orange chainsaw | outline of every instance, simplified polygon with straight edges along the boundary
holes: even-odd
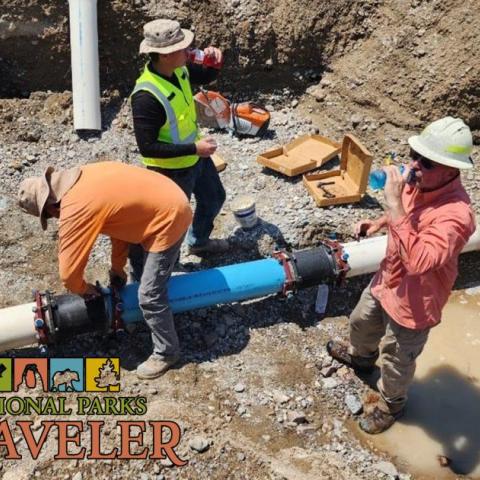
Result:
[[[232,103],[219,93],[202,89],[193,97],[196,103],[197,115],[197,119],[200,125],[204,127],[225,129],[232,133],[242,136],[262,136],[267,130],[270,120],[270,114],[266,108],[252,102]]]

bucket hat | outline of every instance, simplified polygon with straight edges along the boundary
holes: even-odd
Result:
[[[194,37],[194,33],[189,30],[180,28],[179,22],[167,19],[159,19],[146,23],[143,28],[144,34],[144,38],[140,45],[140,53],[146,54],[153,52],[164,54],[171,53],[189,47],[193,41]]]
[[[52,204],[59,202],[66,193],[72,188],[79,178],[82,170],[78,167],[59,172],[54,172],[54,166],[48,166],[42,176],[25,179],[20,185],[17,198],[19,207],[27,213],[39,217],[43,231],[47,229],[47,220],[45,217],[45,208],[47,203]]]

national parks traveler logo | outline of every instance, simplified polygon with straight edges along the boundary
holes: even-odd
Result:
[[[182,433],[179,425],[174,420],[155,420],[142,418],[147,412],[147,397],[141,395],[127,396],[110,394],[120,391],[120,358],[0,358],[0,393],[0,425],[0,458],[7,460],[21,460],[26,454],[36,461],[47,443],[54,443],[54,460],[80,459],[109,460],[133,460],[137,459],[168,460],[175,466],[183,466],[188,462],[180,458],[175,450],[181,439]],[[97,416],[116,416],[111,431],[117,432],[114,439],[116,446],[109,449],[104,445],[106,434],[105,420]],[[34,421],[32,415],[40,418],[37,436],[32,432]],[[24,442],[17,442],[14,436],[18,434]],[[143,446],[140,451],[134,446]]]
[[[120,363],[119,358],[0,358],[0,392],[18,392],[23,389],[47,392],[120,392]]]

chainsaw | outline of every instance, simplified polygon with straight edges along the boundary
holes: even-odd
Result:
[[[232,103],[217,92],[202,89],[194,96],[197,112],[197,119],[200,126],[210,128],[227,130],[232,134],[240,136],[262,136],[267,130],[270,120],[270,114],[266,108],[252,102]]]

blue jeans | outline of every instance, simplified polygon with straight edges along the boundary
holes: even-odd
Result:
[[[190,246],[202,246],[207,242],[214,226],[214,220],[220,211],[226,198],[226,194],[215,166],[211,158],[201,158],[194,166],[181,169],[167,169],[155,167],[146,167],[149,169],[165,175],[176,183],[184,192],[190,201],[193,192],[196,202],[196,207],[192,223],[187,235],[187,244]]]

